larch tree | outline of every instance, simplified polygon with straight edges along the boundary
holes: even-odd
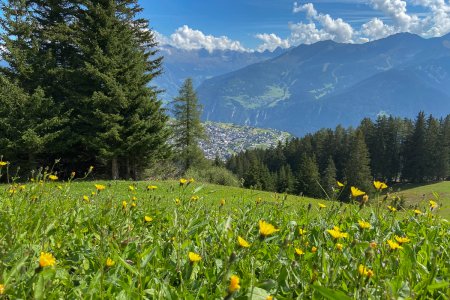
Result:
[[[198,103],[198,99],[193,87],[192,78],[186,79],[179,92],[179,95],[172,101],[172,112],[175,119],[173,124],[174,134],[174,140],[175,146],[179,154],[178,156],[182,164],[184,170],[186,170],[203,158],[203,155],[198,145],[199,141],[206,138],[205,132],[200,120],[202,109],[201,105]]]

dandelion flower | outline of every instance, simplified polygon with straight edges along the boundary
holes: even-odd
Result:
[[[55,175],[49,175],[48,178],[53,181],[59,180],[57,179],[59,178]]]
[[[87,195],[83,195],[83,200],[87,202],[89,202],[89,197]]]
[[[360,220],[359,222],[358,220],[359,227],[362,229],[369,229],[371,228],[371,224],[368,222],[366,222],[362,220]]]
[[[189,181],[187,179],[183,178],[182,177],[179,181],[180,185],[184,185]]]
[[[301,249],[297,248],[296,249],[295,247],[295,251],[297,255],[302,255],[306,253]]]
[[[191,201],[197,201],[199,198],[199,196],[195,195],[191,197]]]
[[[41,252],[39,260],[39,263],[40,267],[54,266],[56,264],[56,260],[54,256],[51,253]]]
[[[260,220],[259,223],[259,230],[261,235],[265,237],[266,236],[268,236],[280,230],[275,228],[273,225],[262,220]]]
[[[244,239],[240,236],[238,236],[238,243],[241,247],[248,248],[250,247],[250,244]]]
[[[419,215],[424,213],[418,209],[415,209],[414,212],[416,215]]]
[[[115,261],[108,257],[106,261],[106,265],[107,267],[111,267],[115,265]]]
[[[318,203],[318,205],[320,209],[325,208],[326,208],[326,205],[322,203]]]
[[[337,239],[344,238],[348,238],[348,233],[341,232],[339,228],[335,226],[333,229],[327,230],[327,231],[333,238]]]
[[[366,194],[365,192],[360,190],[357,188],[353,186],[351,186],[351,191],[352,197],[356,197],[361,196]]]
[[[307,231],[304,229],[303,228],[299,228],[299,234],[301,235],[305,235]]]
[[[394,207],[389,205],[388,208],[391,212],[395,212],[398,210]]]
[[[338,251],[342,251],[343,247],[343,245],[339,243],[337,243],[336,246],[335,246]]]
[[[339,181],[336,181],[337,186],[340,188],[344,187],[345,185]]]
[[[388,240],[387,242],[389,246],[392,250],[401,249],[403,249],[403,247],[401,246],[396,242],[392,240]]]
[[[190,178],[189,181],[189,183],[194,183],[195,182],[194,178]]]
[[[147,190],[151,190],[152,191],[157,189],[158,187],[154,185],[149,185],[148,187],[147,185]]]
[[[368,202],[369,198],[369,197],[366,193],[364,196],[363,194],[362,201],[363,204]]]
[[[8,163],[9,162],[0,161],[0,167],[6,166]]]
[[[131,185],[129,187],[130,192],[131,191],[135,191],[135,186]]]
[[[372,249],[375,249],[377,247],[377,243],[373,241],[369,244]]]
[[[225,199],[222,198],[220,201],[220,206],[224,206],[225,204]]]
[[[394,237],[397,242],[401,245],[401,244],[410,242],[410,239],[409,238],[405,236],[406,237],[400,237],[396,235]]]
[[[122,201],[122,208],[125,209],[126,209],[127,205],[127,202],[126,201]]]
[[[317,247],[313,246],[311,249],[312,254],[313,253],[317,252]]]
[[[239,284],[240,280],[238,276],[236,275],[232,275],[230,278],[230,282],[229,287],[228,289],[230,293],[232,293],[240,289],[240,285]]]
[[[373,270],[370,269],[366,267],[361,264],[360,264],[358,268],[358,271],[360,275],[364,276],[369,277],[369,278],[373,276],[374,274]]]
[[[153,218],[149,216],[145,216],[144,218],[145,222],[150,222],[154,219]]]
[[[266,300],[273,300],[273,296],[270,295],[266,297]]]
[[[3,295],[5,292],[5,288],[4,284],[0,284],[0,295]]]
[[[375,189],[380,190],[386,189],[388,186],[387,187],[386,183],[379,181],[373,181],[373,186],[374,184]]]
[[[436,209],[438,206],[438,205],[435,201],[431,200],[429,200],[430,208],[432,210]]]
[[[193,263],[198,262],[203,258],[200,255],[193,252],[189,252],[188,254],[189,260]]]
[[[96,187],[97,191],[101,191],[105,189],[107,187],[101,184],[95,184],[95,189]]]

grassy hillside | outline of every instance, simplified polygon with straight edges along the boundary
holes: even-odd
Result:
[[[448,251],[450,247],[449,223],[443,220],[424,203],[421,214],[409,210],[402,213],[389,211],[382,202],[369,208],[291,196],[286,197],[276,194],[183,181],[145,182],[62,182],[52,181],[47,175],[24,185],[0,185],[0,298],[23,299],[224,299],[296,299],[338,299],[423,298],[446,299],[450,266]]]

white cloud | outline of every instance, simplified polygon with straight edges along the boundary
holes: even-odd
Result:
[[[289,40],[291,45],[308,44],[316,43],[316,42],[324,40],[329,40],[332,36],[323,30],[316,28],[316,24],[312,23],[307,24],[303,23],[298,23],[294,24],[290,23],[289,26],[291,33]]]
[[[362,39],[366,39],[367,41],[372,40],[374,40],[386,37],[396,32],[395,28],[392,26],[387,25],[383,23],[383,21],[377,18],[375,18],[362,25],[361,29],[359,33],[359,34],[363,36]]]
[[[321,26],[323,31],[327,33],[331,38],[333,40],[337,42],[352,42],[352,38],[354,33],[352,26],[340,18],[334,19],[328,14],[318,13],[311,2],[300,6],[295,1],[293,11],[295,13],[302,12],[306,12],[307,17],[312,21],[310,22],[317,21]]]
[[[161,45],[170,45],[182,49],[188,50],[201,49],[205,49],[210,52],[218,50],[250,51],[243,47],[239,41],[234,41],[225,36],[216,37],[212,35],[206,35],[201,31],[192,29],[186,25],[180,27],[168,38],[159,34],[157,38]]]
[[[396,26],[400,31],[406,31],[417,30],[418,26],[420,26],[420,19],[415,15],[409,15],[407,12],[407,5],[406,1],[400,0],[369,0],[374,9],[378,10],[382,12],[387,16],[390,17]]]
[[[257,34],[255,37],[262,41],[263,43],[257,47],[257,51],[262,52],[267,50],[272,51],[279,47],[284,48],[288,48],[290,47],[290,43],[287,39],[283,39],[276,35],[276,34],[272,33],[270,34],[264,33],[262,34]]]

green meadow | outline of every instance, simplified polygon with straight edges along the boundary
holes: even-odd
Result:
[[[397,194],[402,194],[409,208],[396,211],[389,210],[384,195],[373,195],[363,207],[356,198],[354,204],[343,203],[186,181],[151,181],[147,182],[107,181],[90,182],[73,180],[68,182],[53,181],[46,175],[31,182],[0,186],[0,299],[449,299],[450,243],[448,216],[448,183],[411,188],[403,187]],[[435,201],[439,205],[432,210],[429,200]]]

